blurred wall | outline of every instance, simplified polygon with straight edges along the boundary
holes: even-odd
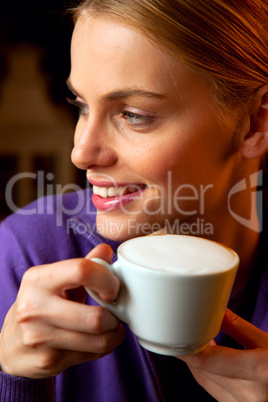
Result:
[[[72,182],[78,186],[85,186],[84,180],[75,167],[71,164],[70,157],[73,141],[73,134],[77,116],[65,99],[68,94],[65,82],[69,74],[70,66],[69,48],[72,30],[72,23],[70,15],[66,15],[64,9],[71,4],[63,0],[54,0],[36,1],[17,1],[7,2],[1,6],[0,43],[0,187],[0,219],[40,196],[61,191],[67,191],[73,189]]]

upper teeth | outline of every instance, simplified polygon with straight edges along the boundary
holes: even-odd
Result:
[[[118,196],[116,195],[122,196],[130,192],[134,192],[141,189],[141,188],[137,186],[133,186],[115,187],[98,187],[93,185],[93,193],[100,196],[104,198],[113,197]]]

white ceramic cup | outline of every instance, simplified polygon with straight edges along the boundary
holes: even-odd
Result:
[[[89,294],[101,305],[105,307],[121,320],[127,323],[132,332],[136,335],[141,346],[156,353],[167,355],[183,355],[196,353],[200,351],[218,334],[229,298],[239,263],[239,257],[234,251],[218,243],[197,237],[177,235],[157,235],[134,238],[123,243],[119,247],[117,253],[118,259],[112,266],[103,260],[95,258],[91,259],[106,267],[118,277],[121,283],[120,292],[116,303],[110,304],[105,302],[93,291],[86,289]]]

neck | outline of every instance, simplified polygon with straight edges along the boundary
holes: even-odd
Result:
[[[206,217],[207,221],[212,223],[214,230],[211,239],[223,244],[237,252],[240,258],[240,263],[235,283],[233,289],[233,293],[237,292],[247,284],[254,269],[257,256],[260,236],[260,228],[257,207],[257,187],[259,179],[259,168],[258,161],[250,161],[241,174],[238,168],[233,173],[229,175],[229,182],[225,183],[222,187],[218,201],[209,211]]]
[[[243,229],[242,231],[232,232],[232,235],[229,233],[228,237],[220,236],[215,240],[231,248],[238,253],[240,258],[240,262],[237,274],[232,293],[234,294],[245,287],[249,281],[253,271],[255,267],[255,263],[257,258],[259,242],[260,234],[251,230],[247,230]]]
[[[231,215],[229,211],[222,212],[216,216],[214,227],[214,232],[211,238],[213,240],[223,244],[237,252],[240,258],[240,263],[237,274],[232,293],[235,294],[244,288],[249,281],[255,266],[255,262],[257,257],[260,237],[259,223],[257,213],[257,207],[251,209],[251,220],[244,220],[234,219],[234,215]],[[239,216],[247,216],[244,208],[240,208],[240,213],[236,215],[236,219]],[[242,199],[239,204],[245,206],[245,199]]]

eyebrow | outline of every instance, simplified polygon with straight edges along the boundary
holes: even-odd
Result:
[[[163,98],[163,95],[156,93],[150,92],[135,88],[128,88],[128,89],[116,91],[107,94],[100,100],[107,101],[114,101],[119,100],[130,97],[137,97],[139,96],[151,98]]]
[[[104,102],[108,102],[115,101],[130,97],[137,97],[139,96],[151,98],[156,98],[160,99],[164,98],[164,95],[162,94],[152,92],[143,90],[138,88],[130,88],[132,87],[122,90],[114,91],[104,95],[99,98],[99,101],[103,103]],[[78,92],[74,89],[71,83],[70,78],[68,78],[66,82],[67,85],[70,90],[74,95],[79,96]]]

